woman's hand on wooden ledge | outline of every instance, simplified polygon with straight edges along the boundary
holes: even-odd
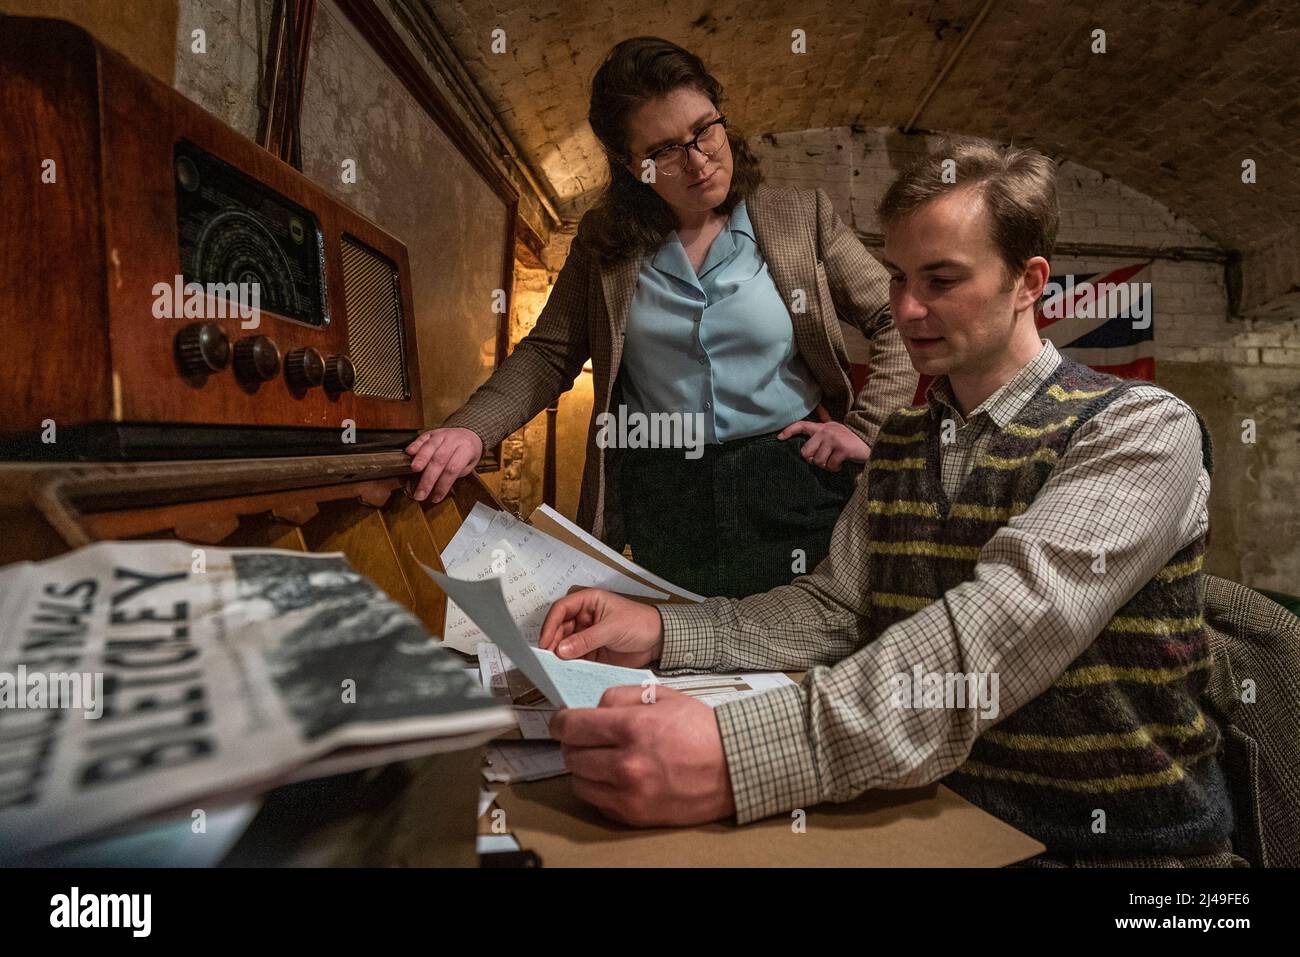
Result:
[[[405,450],[413,459],[411,465],[413,471],[423,473],[412,496],[418,501],[425,499],[432,490],[434,503],[442,501],[455,481],[473,471],[483,452],[482,439],[470,429],[453,427],[429,430],[416,438]]]

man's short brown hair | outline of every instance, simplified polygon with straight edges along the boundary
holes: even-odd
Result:
[[[886,229],[935,198],[960,189],[979,189],[990,218],[991,238],[1005,264],[1010,279],[1018,275],[1029,259],[1039,255],[1050,260],[1056,239],[1060,216],[1057,195],[1055,165],[1051,159],[1030,148],[1004,147],[985,140],[944,141],[937,150],[904,171],[883,196],[876,211]]]

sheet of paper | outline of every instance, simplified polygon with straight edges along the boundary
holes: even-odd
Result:
[[[704,602],[705,597],[676,585],[638,565],[587,532],[547,505],[543,504],[536,509],[577,538],[623,569],[643,579],[661,590],[695,602]]]
[[[566,660],[540,648],[532,650],[561,694],[563,706],[571,708],[597,708],[605,691],[611,688],[626,686],[644,686],[658,683],[658,678],[650,670],[626,668],[582,659]]]
[[[553,740],[550,731],[550,723],[558,710],[552,708],[538,709],[531,709],[517,708],[514,713],[521,735],[526,740]]]
[[[477,817],[482,817],[490,807],[496,798],[498,792],[484,790],[480,790],[479,796]]]
[[[500,650],[497,646],[489,642],[482,642],[477,647],[480,678],[485,689],[495,697],[511,705],[521,736],[527,740],[550,740],[549,724],[558,709],[543,700],[539,705],[523,705],[516,703],[520,697],[535,691],[524,676]]]
[[[796,683],[783,672],[761,672],[756,673],[691,675],[658,678],[659,684],[689,694],[711,707],[716,707],[726,701],[749,696]],[[549,726],[558,709],[548,706],[514,707],[515,718],[522,736],[526,740],[551,740]],[[520,678],[520,672],[512,668],[511,663],[492,646],[484,643],[481,647],[480,662],[486,657],[493,661],[489,669],[499,676],[499,696],[505,701],[507,681]]]
[[[457,531],[440,556],[445,568],[451,564],[461,561],[464,553],[482,539],[488,531],[494,517],[502,513],[481,502],[477,502],[469,515],[465,517]]]
[[[477,835],[476,842],[477,853],[481,855],[505,852],[512,852],[521,850],[519,843],[511,834],[490,834],[488,835]]]
[[[624,668],[583,660],[562,660],[551,653],[531,646],[524,640],[507,607],[500,579],[494,578],[481,581],[463,581],[439,573],[421,563],[421,567],[466,613],[550,702],[560,707],[596,707],[605,690],[612,687],[657,682],[655,676],[649,670]]]
[[[496,698],[516,708],[552,707],[508,657],[503,654],[497,645],[484,640],[476,646],[475,653],[479,660],[478,676],[483,687]],[[536,640],[525,632],[525,642],[531,646],[536,646]]]
[[[499,578],[494,578],[478,581],[466,581],[441,574],[420,562],[425,572],[442,588],[451,601],[455,601],[483,632],[483,636],[500,647],[535,686],[555,705],[564,706],[564,697],[521,634],[507,606]]]
[[[507,673],[511,667],[508,659],[502,654],[497,646],[489,642],[481,642],[475,649],[479,664],[478,673],[484,689],[495,697],[512,701],[512,696],[507,683]]]
[[[481,773],[486,780],[495,783],[510,783],[539,780],[569,773],[564,763],[560,745],[554,742],[516,742],[500,741],[490,744],[485,750],[486,766]]]
[[[655,601],[667,600],[670,595],[640,582],[504,512],[487,508],[479,503],[444,551],[441,559],[448,574],[462,580],[480,581],[492,577],[502,577],[506,603],[516,623],[525,628],[539,629],[551,604],[576,587],[597,587]],[[454,600],[448,607],[442,639],[446,645],[468,654],[474,654],[474,646],[485,638],[481,630]]]
[[[488,551],[478,552],[448,569],[449,574],[461,580],[476,581],[498,578],[502,579],[503,593],[509,613],[515,622],[538,632],[553,599],[548,599],[540,584],[521,563],[516,552],[502,540],[498,540],[495,547]],[[448,604],[442,637],[445,645],[473,655],[475,646],[488,638],[460,604],[453,599]],[[486,550],[492,543],[485,539],[481,544]]]

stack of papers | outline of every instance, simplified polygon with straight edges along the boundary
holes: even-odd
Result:
[[[574,588],[596,587],[651,601],[669,601],[670,593],[637,580],[628,572],[620,570],[505,513],[478,503],[441,555],[443,565],[450,577],[477,582],[499,577],[507,608],[516,624],[525,631],[539,629],[551,604]],[[448,608],[443,637],[445,645],[467,654],[474,654],[477,645],[488,638],[454,597]]]
[[[551,740],[549,724],[558,709],[543,698],[510,659],[496,645],[484,642],[478,646],[479,673],[483,686],[502,703],[511,706],[522,738],[526,740]],[[713,708],[726,701],[759,693],[795,683],[785,674],[780,672],[746,673],[727,673],[665,677],[647,671],[660,686],[674,689],[697,698]],[[633,669],[618,669],[641,674]]]
[[[540,780],[568,773],[563,761],[559,745],[554,743],[514,742],[497,742],[487,747],[487,765],[482,774],[488,782],[505,783]]]
[[[544,521],[586,547],[586,552],[505,514],[478,503],[441,556],[447,575],[421,565],[449,598],[444,643],[478,657],[480,682],[499,702],[512,708],[523,741],[496,741],[487,748],[484,776],[489,782],[504,783],[539,780],[567,773],[559,746],[550,736],[550,721],[560,708],[595,708],[606,691],[612,687],[661,685],[695,696],[710,706],[794,683],[783,673],[719,674],[660,677],[651,670],[621,667],[583,659],[565,660],[537,646],[542,622],[551,604],[575,587],[599,587],[652,601],[701,601],[701,597],[650,574],[595,540],[549,509],[540,510]]]

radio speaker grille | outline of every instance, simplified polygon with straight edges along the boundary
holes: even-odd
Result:
[[[343,235],[342,242],[343,280],[349,352],[356,374],[355,391],[357,395],[406,400],[410,395],[406,374],[406,361],[399,273],[395,264],[382,255],[348,235]]]

